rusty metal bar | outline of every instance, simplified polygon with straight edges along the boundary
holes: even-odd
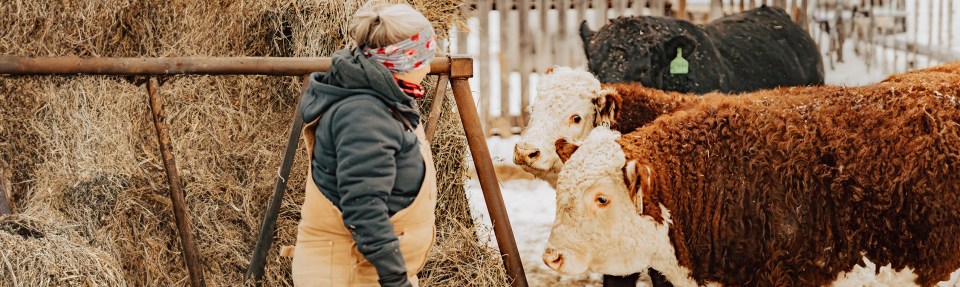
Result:
[[[304,124],[299,105],[298,105],[294,113],[291,129],[281,165],[278,171],[272,198],[265,210],[264,217],[254,251],[245,276],[248,280],[252,276],[255,282],[256,286],[261,286],[262,281],[265,271],[266,260],[274,239],[274,235],[276,228],[276,223],[287,184]],[[298,98],[305,92],[308,86],[308,77],[304,76],[301,91]]]
[[[163,162],[167,177],[174,215],[181,241],[181,246],[189,274],[191,285],[195,287],[205,286],[199,254],[193,235],[184,197],[177,168],[173,154],[173,150],[164,112],[162,105],[162,101],[157,92],[159,84],[155,77],[151,77],[147,83],[148,101],[152,112]]]
[[[318,71],[328,71],[331,64],[331,58],[307,57],[184,57],[158,58],[112,58],[70,57],[34,57],[0,56],[0,74],[19,75],[48,75],[67,74],[114,75],[162,75],[185,74],[226,75],[254,75],[299,76]],[[436,75],[449,73],[449,59],[445,57],[436,57],[431,63],[431,73]]]
[[[446,88],[449,81],[449,77],[447,74],[439,75],[435,89],[435,93],[428,118],[428,121],[425,130],[427,140],[431,143],[434,136],[442,110],[443,104],[446,97]]]
[[[483,193],[484,199],[490,215],[497,241],[505,267],[507,275],[513,287],[524,287],[528,286],[516,243],[493,166],[480,120],[467,79],[472,76],[472,61],[468,58],[454,58],[451,62],[451,83],[457,107],[460,114],[461,122],[465,131],[471,153]]]
[[[10,175],[4,171],[5,170],[0,169],[0,216],[7,214],[12,214],[16,213],[16,210],[12,196],[12,193],[10,181]]]

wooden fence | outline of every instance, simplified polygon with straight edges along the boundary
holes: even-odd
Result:
[[[865,61],[867,72],[879,72],[885,74],[904,72],[909,70],[931,66],[946,62],[960,61],[960,37],[955,37],[958,24],[954,20],[960,6],[956,0],[859,0],[855,1],[833,0],[816,0],[814,5],[817,9],[811,16],[818,25],[815,30],[815,37],[827,51],[824,64],[831,67],[845,61],[845,43],[853,47],[853,53]]]

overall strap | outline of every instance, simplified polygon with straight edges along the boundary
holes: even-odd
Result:
[[[412,131],[414,130],[412,125],[410,121],[406,118],[401,115],[400,115],[398,111],[388,106],[388,108],[391,112],[393,116],[396,120],[401,122],[404,126],[404,128],[408,131]]]

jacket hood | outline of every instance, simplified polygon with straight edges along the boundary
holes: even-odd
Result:
[[[409,120],[415,129],[420,122],[419,108],[416,103],[415,99],[403,92],[397,84],[395,79],[389,70],[381,64],[370,59],[363,53],[360,48],[338,50],[332,57],[332,64],[328,72],[317,72],[310,75],[307,89],[301,97],[300,108],[301,115],[306,123],[314,121],[335,103],[344,98],[359,94],[363,94],[375,96]]]

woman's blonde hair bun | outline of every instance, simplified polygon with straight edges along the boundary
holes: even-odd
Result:
[[[354,16],[349,26],[349,33],[359,47],[379,48],[400,42],[432,25],[419,11],[407,4],[391,4],[381,3],[367,6],[359,9]]]

